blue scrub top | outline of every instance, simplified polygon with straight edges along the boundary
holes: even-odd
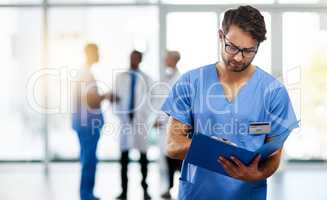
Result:
[[[223,87],[220,82],[216,64],[211,64],[185,73],[175,84],[163,105],[162,110],[172,117],[183,123],[192,126],[192,133],[201,133],[210,136],[215,136],[225,138],[243,148],[254,151],[263,145],[266,137],[278,137],[288,135],[298,124],[286,89],[278,80],[258,67],[247,82],[240,90],[235,99],[231,102],[225,97]],[[250,183],[215,173],[188,163],[183,162],[182,177],[180,178],[179,199],[194,199],[198,200],[205,199],[233,200],[237,199],[242,200],[262,200],[266,199],[267,186],[265,180]],[[255,135],[249,134],[249,125],[253,122],[269,122],[271,125],[271,130],[269,134],[265,134]]]

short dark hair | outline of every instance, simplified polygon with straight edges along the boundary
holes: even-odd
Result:
[[[142,61],[143,53],[142,52],[135,50],[133,50],[131,54],[132,55],[133,54],[137,54]]]
[[[222,24],[222,28],[225,34],[227,34],[229,30],[230,26],[235,25],[242,29],[244,31],[248,33],[255,39],[260,43],[266,39],[266,28],[264,18],[259,11],[255,8],[251,6],[247,5],[248,6],[239,6],[238,8],[234,9],[230,9],[225,12]]]

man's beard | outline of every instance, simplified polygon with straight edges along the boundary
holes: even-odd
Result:
[[[223,56],[222,57],[223,61],[226,67],[229,71],[236,72],[241,72],[247,69],[250,65],[252,61],[252,60],[246,63],[242,63],[241,65],[237,65],[237,67],[233,66],[232,62],[233,61],[229,60]]]

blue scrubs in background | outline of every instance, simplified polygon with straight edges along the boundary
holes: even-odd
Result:
[[[97,109],[89,110],[86,106],[81,103],[81,98],[80,91],[77,91],[77,99],[76,106],[77,112],[73,113],[72,120],[72,126],[78,135],[80,147],[81,176],[80,185],[80,196],[81,200],[94,200],[96,199],[93,194],[93,191],[95,183],[95,178],[97,161],[96,151],[101,129],[102,129],[104,123],[104,119],[102,114],[101,109]]]
[[[185,74],[177,81],[163,105],[162,110],[172,117],[183,123],[192,126],[192,133],[201,133],[210,136],[214,136],[227,139],[238,146],[252,151],[256,150],[264,144],[266,137],[274,138],[288,135],[298,124],[287,91],[283,85],[272,76],[258,67],[247,82],[240,90],[238,94],[231,103],[224,94],[224,90],[219,80],[218,71],[215,64],[211,64],[191,71]],[[198,200],[212,199],[223,200],[266,200],[267,187],[266,180],[254,182],[246,182],[218,174],[185,162],[182,167],[182,174],[180,181],[178,200],[185,200],[193,199]],[[259,122],[266,122],[270,124],[271,130],[269,134],[253,134],[249,133],[249,128],[252,123],[257,123]]]

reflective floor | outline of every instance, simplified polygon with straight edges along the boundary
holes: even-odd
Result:
[[[43,172],[43,165],[39,164],[0,164],[0,200],[78,200],[79,167],[78,163],[65,163],[63,164],[51,164],[49,176],[45,176]],[[327,200],[327,165],[301,165],[294,165],[284,168],[283,172],[279,172],[269,180],[268,195],[269,200]],[[115,163],[100,163],[98,169],[96,188],[96,194],[105,200],[110,200],[119,194],[120,190],[119,165]],[[128,198],[134,200],[141,199],[143,192],[140,184],[141,178],[141,174],[137,163],[131,163],[129,167],[129,177],[130,177]],[[160,179],[159,167],[157,163],[151,163],[149,167],[149,175],[148,179],[149,187],[149,191],[153,199],[160,199],[160,194],[165,188],[165,184]],[[176,196],[177,191],[175,186],[172,194]]]

